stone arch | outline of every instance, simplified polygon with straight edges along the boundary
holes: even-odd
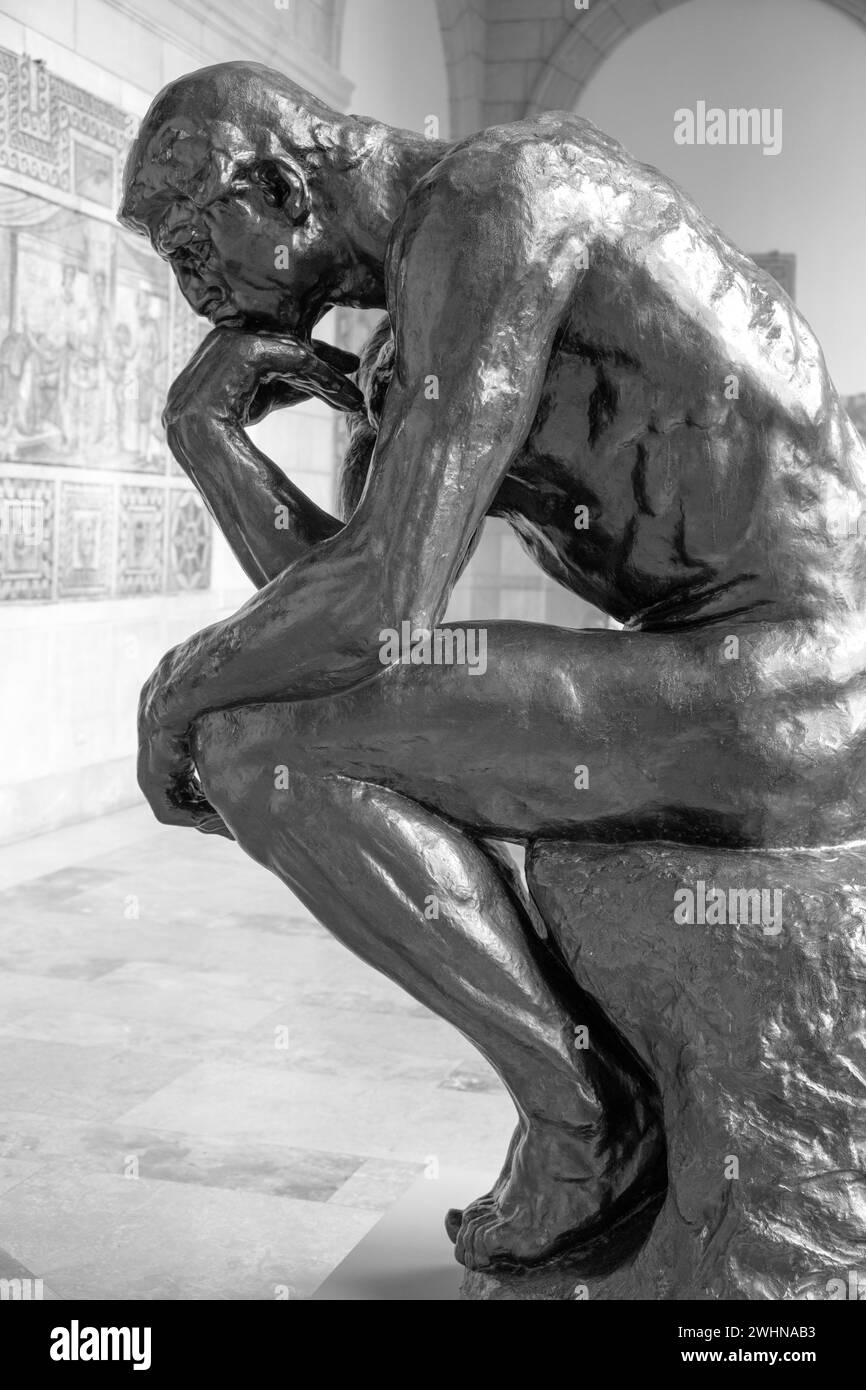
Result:
[[[545,110],[572,109],[586,84],[603,61],[623,39],[660,14],[689,0],[591,0],[588,11],[579,13],[566,38],[558,40],[545,62],[522,114],[528,116]],[[822,0],[827,4],[844,12],[866,26],[866,0]]]

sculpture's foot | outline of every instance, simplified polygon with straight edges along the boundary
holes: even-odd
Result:
[[[503,1167],[492,1191],[471,1204],[472,1208],[495,1199],[495,1195],[499,1193],[510,1177],[515,1152],[525,1132],[525,1125],[521,1122],[516,1128],[511,1138]],[[464,1209],[452,1208],[445,1214],[445,1229],[452,1243],[456,1245],[464,1217]]]
[[[636,1183],[614,1201],[609,1186],[599,1180],[597,1169],[588,1165],[586,1133],[566,1124],[535,1121],[516,1130],[506,1168],[493,1190],[461,1211],[449,1211],[445,1226],[455,1243],[457,1259],[472,1271],[496,1268],[521,1269],[584,1254],[589,1262],[605,1262],[604,1249],[613,1230],[642,1207],[660,1204],[661,1193],[653,1182]]]

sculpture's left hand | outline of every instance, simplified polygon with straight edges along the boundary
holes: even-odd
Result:
[[[182,646],[167,653],[143,687],[139,707],[138,783],[158,821],[167,825],[191,827],[207,834],[218,834],[230,839],[234,838],[216,810],[209,803],[201,787],[191,752],[190,723],[180,712],[176,695],[176,674],[183,650]]]

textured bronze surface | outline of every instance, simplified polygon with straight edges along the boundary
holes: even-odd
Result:
[[[866,846],[833,850],[734,851],[669,845],[582,846],[578,856],[571,842],[538,842],[526,867],[532,893],[577,980],[620,1027],[636,1054],[657,1079],[663,1095],[669,1171],[668,1199],[641,1253],[604,1278],[592,1260],[520,1280],[474,1275],[467,1279],[464,1296],[498,1299],[527,1298],[789,1300],[846,1300],[862,1284],[866,1228],[864,1085],[866,1062]],[[779,910],[764,921],[675,922],[671,911],[675,893],[689,883],[728,896],[743,889],[779,895]]]
[[[574,946],[592,926],[582,874],[613,862],[630,879],[628,842],[658,840],[732,851],[835,844],[862,836],[866,565],[858,524],[866,492],[866,451],[836,396],[814,334],[778,286],[711,226],[683,192],[579,117],[559,112],[483,132],[452,147],[328,109],[275,72],[238,62],[182,77],[156,97],[129,156],[121,216],[171,262],[186,300],[215,327],[171,389],[165,417],[169,441],[259,591],[240,611],[169,651],[144,689],[140,709],[140,784],[159,820],[228,835],[281,878],[342,941],[460,1029],[490,1058],[515,1100],[519,1128],[492,1192],[449,1220],[458,1256],[470,1269],[518,1269],[591,1255],[599,1271],[631,1257],[665,1197],[665,1132],[702,1164],[702,1145],[738,1123],[759,1057],[754,1010],[772,1015],[775,999],[697,928],[687,958],[674,945],[672,921],[623,898],[624,921],[606,922],[614,974],[626,951],[639,950],[647,975],[615,990],[601,968],[592,978],[616,1027],[582,990]],[[485,660],[437,660],[431,638],[383,658],[384,634],[433,632],[487,515],[505,516],[545,572],[626,624],[624,632],[582,632],[521,623],[450,624],[452,648]],[[665,994],[714,1018],[719,969],[733,962],[741,994],[728,1001],[727,1105],[701,1090],[707,1124],[671,1137],[670,1060],[624,1042]],[[317,508],[248,439],[248,423],[312,393],[353,415],[340,521]],[[380,308],[388,315],[361,363],[311,338],[330,304]],[[761,1247],[745,1275],[732,1276],[714,1245],[700,1279],[711,1297],[775,1297],[775,1254]],[[785,1143],[820,1170],[818,1099],[813,1120],[788,1133],[769,1108],[756,1121],[772,1138],[774,1174]],[[801,1184],[791,1196],[792,1246],[823,1238],[826,1192],[814,1200]],[[833,1188],[832,1254],[847,1259],[859,1168]],[[816,997],[804,950],[785,976],[786,1005],[804,1020]],[[542,913],[493,840],[529,846]],[[828,987],[855,987],[855,956],[836,967],[827,948]],[[549,884],[537,872],[549,841],[568,841]],[[677,1244],[672,1278],[699,1279]],[[808,1029],[796,1067],[807,1068]]]

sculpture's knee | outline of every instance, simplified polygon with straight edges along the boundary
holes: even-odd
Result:
[[[192,752],[201,785],[208,800],[235,834],[235,838],[246,847],[253,827],[267,813],[270,793],[274,786],[273,757],[259,731],[250,721],[245,710],[212,711],[195,722],[192,743]]]
[[[202,788],[208,800],[232,831],[237,841],[253,856],[259,858],[269,853],[269,845],[290,807],[303,802],[307,781],[300,769],[301,755],[292,753],[296,746],[284,708],[279,719],[274,718],[275,707],[254,707],[208,713],[195,722],[192,751]]]
[[[238,740],[232,737],[230,721],[232,714],[226,710],[206,714],[197,720],[193,728],[191,751],[202,786],[211,803],[218,808],[235,781],[235,762],[243,759],[243,753],[238,758]]]
[[[305,773],[320,773],[328,769],[327,760],[311,749],[310,731],[304,718],[303,705],[280,703],[236,708],[208,713],[196,722],[193,740],[193,754],[203,786],[211,784],[217,797],[226,792],[232,797],[264,794],[274,790],[286,790]]]

